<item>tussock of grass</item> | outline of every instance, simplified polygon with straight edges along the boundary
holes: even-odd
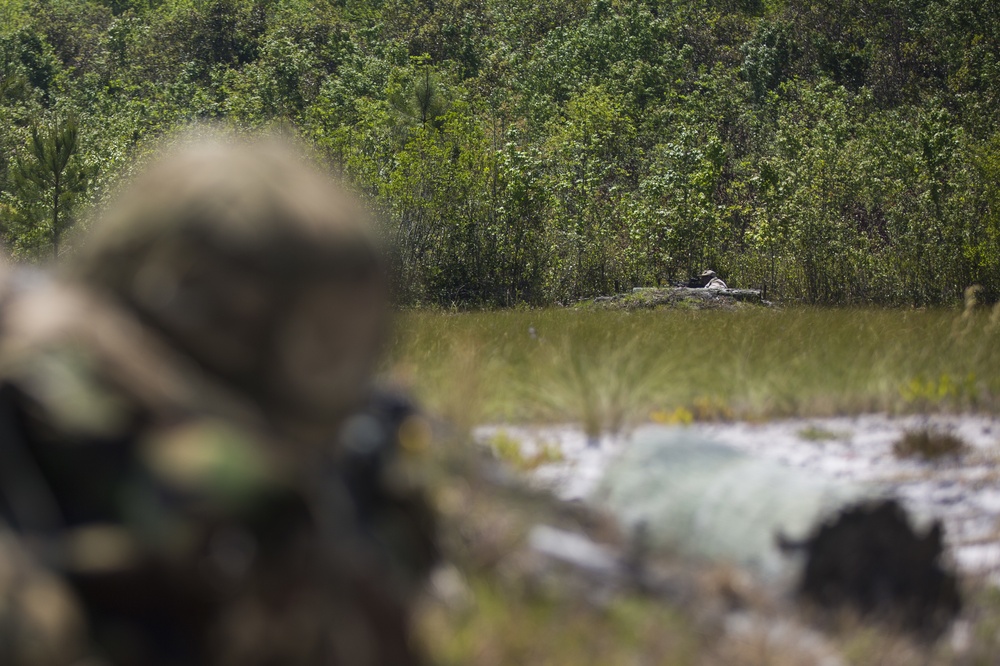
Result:
[[[924,428],[905,432],[902,438],[894,444],[893,451],[898,458],[917,458],[925,460],[932,460],[952,456],[958,456],[966,452],[969,448],[967,443],[955,434],[945,431],[928,428]]]

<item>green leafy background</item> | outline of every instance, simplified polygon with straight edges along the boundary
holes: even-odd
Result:
[[[918,306],[959,302],[966,287],[979,283],[984,300],[1000,294],[1000,4],[942,0],[712,0],[680,1],[524,0],[0,0],[0,233],[10,254],[28,261],[70,249],[59,237],[170,132],[199,121],[219,121],[245,129],[281,127],[300,135],[377,210],[395,251],[395,273],[403,303],[484,306],[552,303],[673,282],[711,266],[732,286],[766,288],[769,296],[811,303],[869,303]],[[54,193],[44,145],[71,130],[76,133],[61,192]]]

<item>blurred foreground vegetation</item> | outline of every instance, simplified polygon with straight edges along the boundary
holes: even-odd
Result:
[[[62,233],[160,138],[193,121],[222,121],[247,130],[277,124],[294,131],[357,187],[384,218],[397,253],[396,273],[405,302],[471,305],[543,304],[669,282],[713,266],[731,286],[767,287],[770,296],[809,302],[921,305],[957,302],[968,285],[981,284],[989,300],[1000,293],[1000,4],[959,0],[552,0],[545,2],[470,0],[0,0],[0,233],[7,249],[19,258],[49,257],[67,246]]]
[[[467,428],[486,422],[581,421],[591,432],[649,421],[684,423],[696,420],[847,414],[878,410],[894,413],[978,410],[996,412],[1000,393],[1000,310],[969,306],[966,310],[790,309],[743,308],[735,311],[550,309],[492,312],[412,311],[401,314],[386,374],[408,385],[433,410],[455,425],[456,447],[468,450]],[[640,586],[602,584],[531,557],[526,535],[537,524],[565,525],[565,509],[498,489],[494,482],[465,469],[434,484],[452,570],[435,584],[418,616],[418,634],[437,664],[452,665],[548,664],[554,666],[621,664],[724,666],[814,666],[827,663],[864,666],[991,665],[1000,651],[1000,595],[987,581],[964,579],[965,608],[958,631],[938,639],[897,633],[888,625],[852,617],[818,615],[724,567],[700,569],[666,558],[646,566],[668,566],[689,586],[686,592],[658,595]],[[535,461],[497,451],[513,467],[531,467]],[[602,534],[596,536],[621,545],[621,536]],[[816,438],[837,436],[820,430],[809,435]],[[593,524],[566,528],[593,532]],[[740,629],[739,620],[757,619]]]

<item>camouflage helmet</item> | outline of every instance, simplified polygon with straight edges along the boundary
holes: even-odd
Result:
[[[68,267],[71,276],[84,285],[117,301],[209,373],[249,397],[274,416],[317,422],[336,420],[362,397],[376,360],[386,322],[386,290],[378,248],[370,223],[358,204],[288,143],[272,138],[250,142],[220,133],[183,142],[146,169],[93,227]]]

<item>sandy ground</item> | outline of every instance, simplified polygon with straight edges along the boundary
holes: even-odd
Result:
[[[923,520],[938,519],[944,523],[949,550],[959,569],[968,574],[986,576],[994,585],[1000,585],[1000,418],[968,415],[889,417],[881,414],[823,419],[795,419],[756,424],[741,422],[685,425],[696,433],[752,454],[773,459],[808,474],[820,474],[874,485],[880,493],[900,498],[912,513]],[[537,427],[511,426],[484,426],[475,431],[478,441],[488,442],[500,431],[519,442],[527,456],[544,446],[559,448],[563,460],[544,464],[529,472],[531,484],[548,489],[565,500],[587,500],[596,489],[609,463],[628,443],[628,436],[609,436],[590,440],[579,427],[569,425]],[[906,431],[928,427],[945,430],[962,438],[969,446],[969,452],[957,457],[929,462],[911,459],[900,460],[892,453],[893,445]]]

